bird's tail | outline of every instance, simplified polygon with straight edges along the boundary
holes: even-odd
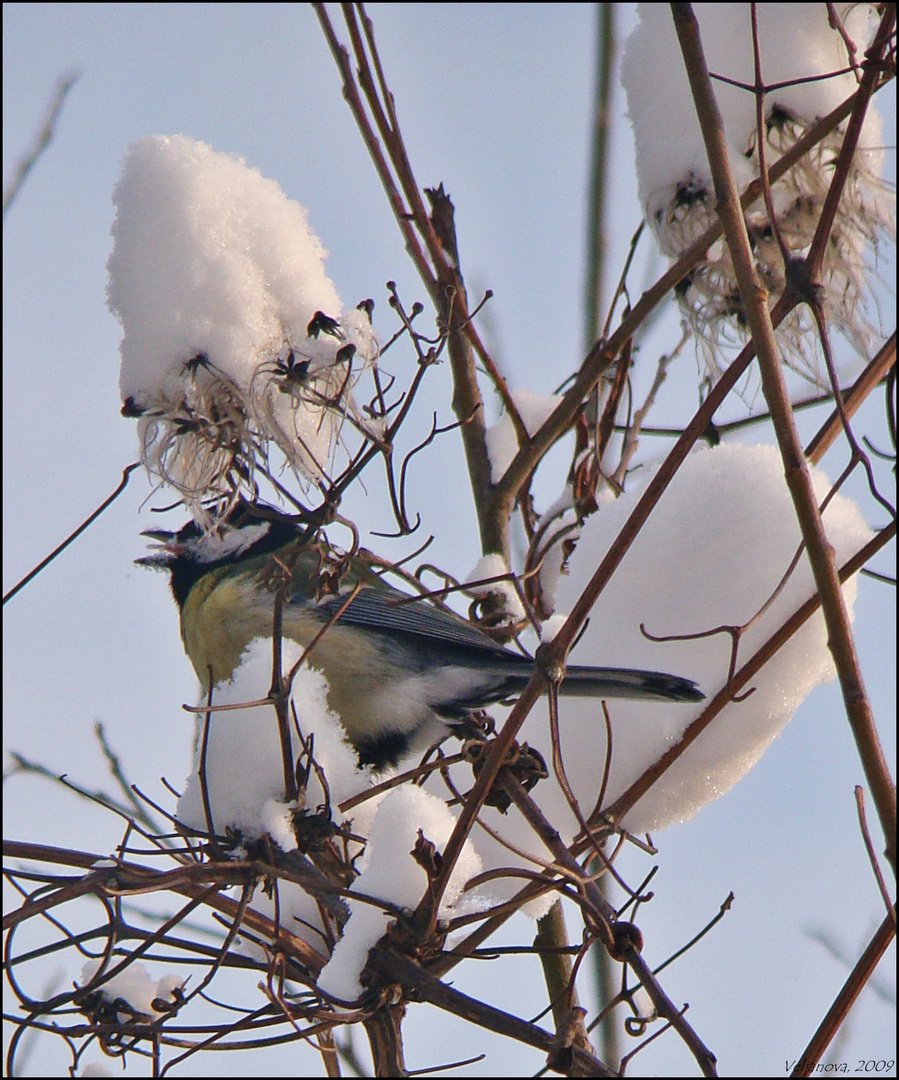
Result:
[[[565,677],[560,686],[560,694],[574,696],[665,700],[677,702],[699,702],[705,697],[694,681],[665,673],[631,669],[595,667],[573,665],[568,667]]]

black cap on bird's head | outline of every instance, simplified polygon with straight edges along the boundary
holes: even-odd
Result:
[[[157,541],[157,550],[152,554],[135,560],[136,564],[169,571],[171,575],[171,588],[176,601],[181,608],[194,585],[205,575],[220,566],[234,565],[280,549],[293,540],[300,539],[307,531],[300,518],[286,515],[271,507],[239,501],[221,523],[207,531],[193,519],[176,532],[158,529],[146,530],[141,534]]]

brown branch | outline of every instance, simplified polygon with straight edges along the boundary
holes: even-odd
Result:
[[[4,217],[14,202],[27,177],[45,151],[52,142],[55,135],[57,123],[68,95],[82,74],[78,71],[73,71],[58,80],[54,97],[49,106],[46,117],[32,147],[19,163],[11,180],[4,191],[3,202],[3,213]]]
[[[534,946],[538,954],[549,996],[557,1033],[569,1019],[573,1010],[579,1010],[579,1001],[573,975],[572,961],[566,950],[568,938],[565,916],[561,901],[556,899],[548,913],[539,919],[537,933],[534,939]],[[581,1048],[592,1053],[582,1016],[577,1024],[577,1041]]]
[[[407,1075],[404,1059],[402,1033],[402,1022],[405,1012],[405,1002],[395,1003],[387,1002],[377,1009],[363,1021],[372,1055],[374,1075],[378,1077],[401,1077]]]
[[[343,95],[350,108],[367,148],[398,223],[405,242],[407,252],[429,291],[433,288],[434,282],[427,257],[422,249],[411,220],[378,139],[370,124],[353,75],[347,50],[338,41],[324,4],[315,2],[313,6],[343,81]]]
[[[611,106],[614,89],[613,77],[617,50],[616,43],[616,7],[612,4],[596,5],[597,26],[595,84],[595,102],[592,131],[587,208],[588,217],[585,284],[584,289],[584,348],[589,349],[597,340],[605,303],[603,294],[604,276],[608,251],[608,227],[606,205],[611,173],[609,165],[612,125]]]
[[[4,916],[3,927],[6,932],[35,915],[43,913],[79,895],[103,895],[108,891],[118,895],[131,895],[170,890],[189,898],[201,896],[205,905],[233,918],[239,907],[239,902],[218,893],[208,893],[209,883],[223,889],[265,876],[271,876],[294,882],[313,895],[324,892],[332,896],[344,891],[330,883],[319,873],[292,866],[289,870],[257,861],[210,863],[194,863],[167,871],[123,861],[97,869],[98,864],[106,861],[102,855],[9,840],[3,843],[4,857],[41,861],[88,871],[87,875],[34,900],[26,900],[22,907]],[[276,942],[292,958],[316,975],[327,960],[303,940],[282,927],[275,927],[271,919],[250,910],[245,915],[245,925]]]
[[[815,1067],[827,1049],[834,1036],[889,945],[895,937],[895,916],[887,915],[850,974],[843,987],[808,1045],[802,1053],[791,1075],[797,1077],[811,1076],[817,1071]]]
[[[369,957],[369,967],[388,980],[400,982],[408,994],[415,1000],[427,1002],[477,1025],[541,1050],[551,1055],[559,1049],[554,1036],[535,1025],[471,997],[448,985],[421,968],[418,964],[395,948],[379,946],[371,950]],[[617,1074],[602,1062],[582,1049],[571,1047],[567,1075],[611,1077]],[[562,1071],[551,1059],[548,1067]]]
[[[530,711],[546,688],[546,675],[536,665],[534,673],[511,710],[502,728],[494,739],[463,805],[461,813],[445,846],[440,870],[433,880],[432,887],[422,900],[413,919],[421,932],[427,934],[433,933],[440,902],[468,836],[519,731]]]
[[[140,462],[135,462],[130,464],[123,469],[121,481],[113,492],[63,541],[3,596],[3,604],[10,600],[89,527],[121,493],[127,484],[132,472],[141,467]]]
[[[896,362],[896,336],[895,331],[851,387],[843,394],[842,411],[846,418],[851,418]],[[810,462],[817,465],[838,437],[843,428],[839,409],[835,408],[808,445],[805,454]]]
[[[490,497],[491,485],[490,466],[486,448],[486,424],[473,351],[473,338],[484,356],[488,353],[471,330],[465,288],[455,252],[455,233],[451,224],[441,237],[433,221],[447,222],[446,208],[452,205],[440,187],[435,191],[442,204],[429,216],[413,173],[398,125],[393,98],[387,87],[374,37],[373,25],[362,5],[341,5],[354,51],[362,91],[374,121],[373,129],[355,81],[346,49],[339,44],[323,3],[313,5],[343,79],[343,92],[360,129],[406,243],[406,247],[432,299],[447,340],[447,349],[454,382],[453,410],[461,425],[461,435],[480,528],[482,551],[509,555],[508,529],[510,513],[502,517],[490,512],[494,504]],[[517,416],[512,400],[506,389],[506,407]],[[364,36],[360,32],[355,12],[361,15]],[[369,57],[376,67],[373,74]]]
[[[762,385],[778,441],[789,488],[817,586],[828,631],[828,641],[837,669],[848,717],[885,836],[887,857],[895,871],[896,793],[866,693],[833,550],[826,536],[808,467],[796,429],[765,290],[756,270],[739,197],[734,183],[721,115],[717,106],[692,5],[678,3],[671,6],[715,186],[718,214],[724,229],[749,327],[758,352]],[[854,116],[868,99],[860,91]]]
[[[706,1076],[716,1076],[716,1057],[704,1044],[664,991],[639,950],[639,932],[630,924],[623,925],[613,922],[616,915],[594,880],[588,880],[579,864],[564,843],[556,830],[510,772],[504,770],[500,777],[501,786],[511,797],[522,814],[544,843],[560,867],[579,877],[579,889],[590,904],[594,921],[593,929],[618,960],[625,961],[645,988],[659,1014],[674,1027]]]
[[[867,823],[865,808],[864,789],[859,785],[855,785],[855,794],[857,814],[862,838],[872,871],[888,915],[892,920],[895,928],[896,914],[876,856]]]
[[[598,342],[583,361],[574,383],[554,412],[518,453],[501,480],[494,488],[493,496],[499,506],[510,506],[542,457],[569,428],[579,408],[623,346],[637,331],[648,316],[661,301],[705,256],[709,248],[722,234],[721,222],[717,219],[640,298],[605,343]],[[780,158],[769,168],[769,182],[775,183],[849,115],[857,102],[860,91],[856,92],[815,124]],[[762,196],[762,183],[757,179],[748,186],[739,201],[745,210]]]
[[[854,162],[855,154],[870,101],[879,83],[885,57],[888,53],[895,28],[896,4],[885,4],[878,29],[873,43],[866,53],[862,76],[839,155],[834,168],[834,173],[810,249],[805,261],[809,281],[815,282],[820,272],[842,194]]]
[[[797,609],[753,656],[742,665],[729,682],[707,705],[700,716],[686,730],[679,743],[673,746],[602,813],[614,821],[620,820],[682,754],[732,699],[732,695],[743,689],[771,657],[821,607],[821,596],[816,593]],[[894,522],[879,533],[844,565],[839,572],[841,583],[859,571],[874,554],[883,549],[895,536],[896,527]]]

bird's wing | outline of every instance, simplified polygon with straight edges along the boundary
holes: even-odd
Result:
[[[339,622],[378,630],[408,633],[422,638],[490,653],[515,661],[525,659],[499,645],[475,627],[458,616],[444,612],[426,601],[407,596],[397,590],[365,587],[356,595],[339,618]],[[332,618],[346,601],[344,597],[334,597],[318,604],[316,609],[327,618]]]
[[[340,617],[339,622],[382,632],[412,634],[423,647],[441,645],[443,654],[452,649],[463,650],[465,655],[445,656],[447,667],[454,663],[489,671],[505,681],[490,687],[488,696],[473,696],[465,707],[476,708],[504,696],[521,692],[529,676],[533,661],[500,645],[465,620],[391,588],[365,587],[354,597]],[[701,701],[705,696],[692,680],[655,671],[572,665],[560,687],[562,693],[578,696],[643,699],[688,702]],[[317,612],[325,619],[333,618],[347,600],[345,596],[330,598],[317,605]]]

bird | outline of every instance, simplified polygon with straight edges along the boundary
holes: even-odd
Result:
[[[193,520],[176,532],[153,529],[143,534],[158,542],[156,550],[136,563],[169,571],[171,591],[178,606],[184,647],[205,691],[233,677],[251,640],[272,637],[276,593],[282,588],[282,637],[310,649],[306,661],[328,681],[328,706],[337,714],[362,766],[381,771],[414,752],[421,753],[440,743],[484,707],[519,696],[535,669],[533,659],[504,647],[459,615],[395,588],[383,578],[383,564],[362,547],[350,555],[342,554],[303,520],[261,503],[240,500],[216,529],[205,529]],[[600,698],[631,698],[673,702],[698,702],[705,697],[693,680],[660,672],[620,668],[570,665],[559,688],[561,694]]]

